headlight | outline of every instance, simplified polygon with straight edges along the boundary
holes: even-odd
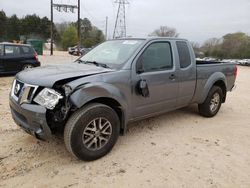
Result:
[[[52,89],[51,89],[46,88],[44,89],[34,98],[34,102],[35,102],[42,106],[46,107],[46,108],[51,110],[55,108],[55,107],[58,103],[61,98],[63,98],[63,96],[54,90]]]

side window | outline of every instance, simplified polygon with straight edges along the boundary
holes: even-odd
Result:
[[[19,46],[5,45],[5,55],[8,56],[12,56],[19,55],[20,54],[20,50]]]
[[[21,46],[23,54],[31,54],[32,52],[30,47],[25,46]]]
[[[187,67],[190,65],[191,65],[191,60],[190,53],[187,43],[183,41],[177,41],[176,43],[179,56],[180,63],[180,67],[182,68],[186,68]]]
[[[3,45],[0,45],[0,56],[4,55],[3,54]]]
[[[171,47],[169,42],[156,42],[154,43],[153,43],[149,46],[147,48],[143,53],[139,59],[139,62],[136,63],[142,63],[142,68],[144,72],[157,71],[171,69],[173,66],[172,54]]]

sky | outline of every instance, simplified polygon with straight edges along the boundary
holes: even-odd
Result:
[[[162,26],[167,26],[176,28],[180,38],[185,38],[191,41],[196,42],[201,44],[208,39],[215,37],[219,38],[226,34],[241,31],[250,34],[250,0],[128,0],[129,2],[126,8],[127,35],[135,37],[146,37],[156,29]],[[111,39],[114,28],[117,9],[117,4],[112,0],[81,0],[81,18],[88,17],[92,23],[104,31],[105,31],[105,18],[108,17],[108,35]],[[27,14],[36,14],[40,16],[46,16],[50,19],[50,0],[0,0],[0,9],[4,10],[8,16],[15,14],[19,17],[23,17]],[[58,23],[66,21],[77,21],[77,14],[67,13],[60,13],[55,10],[54,13],[54,21]],[[54,3],[76,4],[78,0],[54,0]]]

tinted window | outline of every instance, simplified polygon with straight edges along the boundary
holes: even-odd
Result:
[[[3,55],[3,45],[0,45],[0,55]]]
[[[176,43],[178,51],[180,63],[180,67],[183,68],[185,68],[189,66],[190,64],[191,66],[191,61],[189,49],[187,43],[182,41],[177,41]]]
[[[20,50],[19,46],[5,45],[5,55],[9,56],[13,56],[18,55],[20,54]]]
[[[21,46],[22,50],[23,53],[26,54],[31,54],[32,52],[31,48],[26,46]]]
[[[139,59],[140,63],[142,63],[142,67],[144,72],[157,71],[168,69],[171,69],[173,66],[172,55],[171,51],[171,47],[169,43],[167,42],[157,42],[152,44],[143,52],[143,53]]]

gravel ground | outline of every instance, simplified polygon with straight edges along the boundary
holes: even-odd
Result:
[[[113,150],[106,156],[94,162],[83,162],[74,158],[66,151],[62,138],[56,137],[47,142],[38,141],[18,128],[12,120],[8,104],[8,95],[13,77],[0,77],[0,187],[115,187],[200,187],[250,187],[250,86],[250,67],[239,67],[236,91],[228,94],[227,100],[216,117],[209,119],[201,117],[197,114],[197,106],[193,105],[158,117],[149,119],[130,125],[127,134],[119,139]],[[43,65],[73,61],[76,58],[63,53],[57,53],[52,57],[45,55],[39,57]]]

